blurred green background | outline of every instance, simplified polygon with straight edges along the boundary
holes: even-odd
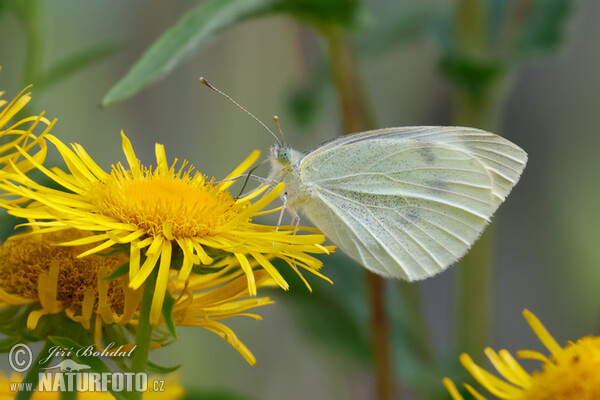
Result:
[[[245,22],[214,37],[211,41],[190,52],[189,57],[164,78],[125,101],[104,108],[100,105],[108,90],[125,74],[146,48],[187,11],[198,5],[198,1],[97,1],[56,0],[39,2],[36,17],[41,50],[36,67],[42,71],[71,55],[102,44],[116,44],[119,48],[102,60],[37,91],[34,86],[32,109],[59,120],[52,133],[66,142],[75,141],[83,145],[102,167],[124,160],[119,132],[122,128],[132,141],[137,154],[147,164],[154,163],[154,142],[164,143],[169,158],[187,159],[208,176],[223,177],[255,148],[266,152],[273,138],[243,113],[198,83],[202,75],[268,124],[275,113],[279,116],[287,141],[297,150],[306,150],[340,133],[340,118],[335,91],[327,76],[323,44],[315,32],[288,16],[272,16]],[[494,218],[497,244],[490,347],[511,349],[542,349],[520,314],[524,307],[534,312],[561,343],[600,331],[600,212],[598,207],[600,195],[600,50],[600,1],[574,1],[566,22],[564,42],[556,52],[518,62],[510,72],[498,132],[527,151],[530,157],[523,177]],[[309,295],[299,286],[288,293],[272,292],[278,304],[260,309],[264,321],[232,320],[229,324],[254,353],[259,363],[251,368],[225,341],[203,329],[180,329],[180,341],[153,354],[153,359],[167,365],[182,364],[179,375],[186,388],[231,390],[258,399],[368,399],[374,384],[368,364],[348,353],[347,347],[365,345],[359,324],[356,333],[307,320],[312,309],[301,304]],[[380,127],[452,124],[454,102],[451,86],[441,73],[440,60],[455,3],[449,0],[410,2],[380,0],[366,2],[365,18],[354,32],[359,48],[366,89]],[[418,283],[431,343],[438,359],[437,376],[426,384],[441,386],[441,377],[456,374],[458,353],[453,344],[456,327],[453,278],[458,265],[438,276]],[[0,86],[8,100],[24,87],[28,37],[16,14],[6,10],[11,2],[4,2],[0,19]],[[324,271],[337,285],[317,300],[331,312],[331,324],[344,323],[345,312],[357,321],[367,320],[360,268],[338,260],[330,269],[326,258]],[[411,359],[398,350],[396,365],[403,388],[411,385]],[[389,302],[392,313],[403,314],[406,308],[392,293]],[[409,329],[400,315],[392,333],[401,336]],[[327,302],[339,292],[342,310]],[[494,1],[499,10],[510,1]],[[0,364],[6,372],[10,370],[4,357]],[[303,301],[290,302],[288,296],[296,296]],[[414,392],[404,389],[406,399]]]

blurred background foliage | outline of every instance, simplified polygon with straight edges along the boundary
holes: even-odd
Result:
[[[521,317],[523,307],[533,310],[562,343],[599,331],[600,296],[596,283],[600,278],[599,225],[600,166],[597,104],[600,91],[600,56],[596,42],[600,34],[600,3],[593,0],[436,0],[399,2],[392,0],[223,0],[163,2],[158,0],[85,2],[70,0],[4,0],[0,2],[0,56],[2,89],[9,99],[26,84],[35,84],[32,109],[60,119],[53,133],[65,141],[78,141],[105,168],[122,159],[119,130],[125,130],[142,161],[152,163],[154,142],[164,143],[169,157],[185,158],[208,176],[222,177],[254,148],[266,150],[271,139],[259,125],[197,82],[202,75],[266,122],[278,113],[287,140],[294,148],[306,150],[341,133],[341,117],[325,41],[332,31],[343,32],[355,43],[368,99],[378,126],[447,125],[461,122],[494,130],[524,148],[531,156],[523,177],[495,218],[495,268],[489,288],[485,288],[492,300],[489,346],[512,350],[541,347]],[[152,355],[162,365],[183,364],[178,374],[193,398],[246,398],[228,393],[241,393],[255,399],[367,399],[373,394],[368,307],[362,269],[338,253],[326,259],[324,271],[336,284],[314,282],[312,295],[297,282],[288,293],[270,292],[278,303],[261,311],[264,321],[233,321],[232,327],[257,356],[258,365],[249,368],[234,350],[214,334],[196,329],[180,329],[179,342]],[[401,290],[395,281],[385,283],[395,372],[405,398],[447,399],[441,384],[442,376],[463,379],[457,357],[461,350],[457,312],[456,265],[441,275],[413,285],[417,290]],[[477,304],[485,294],[463,290],[461,302]],[[3,231],[6,237],[12,222],[5,219]]]

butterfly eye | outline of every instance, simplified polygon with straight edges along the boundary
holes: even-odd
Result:
[[[288,148],[283,148],[285,149],[281,149],[278,154],[278,159],[282,161],[290,161],[291,159],[291,150]]]

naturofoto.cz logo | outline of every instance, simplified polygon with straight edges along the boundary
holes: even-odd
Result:
[[[153,380],[149,386],[147,374],[142,372],[137,373],[125,372],[95,372],[89,364],[79,363],[67,357],[76,356],[81,362],[85,357],[112,356],[130,356],[133,349],[128,352],[121,351],[122,347],[109,351],[115,344],[111,344],[102,352],[94,351],[93,346],[81,348],[76,351],[63,349],[59,346],[51,347],[48,355],[41,357],[37,363],[47,365],[57,355],[62,356],[64,360],[54,363],[47,367],[38,368],[37,385],[32,382],[9,382],[9,390],[14,393],[19,391],[58,392],[130,392],[134,391],[139,392],[151,391],[164,392],[164,380]],[[27,345],[20,343],[13,346],[9,354],[9,364],[15,372],[22,373],[30,369],[34,361],[32,351]]]

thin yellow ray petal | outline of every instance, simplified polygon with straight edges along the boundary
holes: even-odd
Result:
[[[113,240],[117,243],[122,244],[126,244],[138,239],[146,233],[144,229],[139,229],[139,230],[132,232],[126,231],[123,233],[129,233],[125,236],[121,236],[118,234],[112,234],[110,231],[108,234],[112,240]]]
[[[464,399],[460,394],[458,390],[454,384],[453,381],[446,377],[441,380],[451,396],[453,400],[464,400]]]
[[[117,243],[110,239],[97,246],[78,255],[77,258],[82,258],[91,254],[94,254],[106,249]]]
[[[546,363],[550,360],[545,355],[539,352],[531,350],[520,350],[516,352],[517,356],[522,359],[529,359],[542,361],[542,362]]]
[[[545,346],[552,354],[562,349],[558,343],[546,329],[537,317],[530,312],[530,311],[526,309],[523,311],[523,315],[531,327],[534,332]]]
[[[101,168],[98,165],[89,155],[81,145],[76,143],[72,145],[76,153],[82,162],[89,170],[93,174],[100,180],[103,181],[110,175]]]
[[[146,259],[137,274],[130,280],[129,287],[133,289],[139,288],[145,281],[155,267],[157,262],[160,255],[160,250],[162,247],[163,238],[157,237],[150,246],[146,253]]]
[[[232,330],[225,325],[217,322],[213,322],[213,323],[202,325],[205,328],[212,331],[220,336],[233,346],[244,358],[250,365],[254,365],[257,362],[250,350],[240,341]]]
[[[521,380],[519,375],[515,374],[511,367],[505,363],[503,359],[491,348],[488,347],[484,349],[484,352],[492,364],[501,375],[507,380],[513,384],[518,385],[516,386],[524,387]]]
[[[189,239],[177,239],[177,242],[184,253],[183,262],[177,279],[181,282],[185,282],[188,278],[192,270],[194,257],[193,252],[193,244],[189,243]]]
[[[269,214],[277,212],[280,212],[282,208],[282,206],[279,206],[279,207],[272,209],[259,212],[254,214],[254,216],[260,216]]]
[[[506,399],[515,399],[522,393],[521,389],[502,380],[475,364],[471,358],[466,354],[462,354],[459,358],[464,368],[483,386],[491,393],[496,396]]]
[[[239,176],[245,171],[257,160],[260,155],[260,151],[254,150],[248,157],[229,174],[222,180],[227,182],[224,182],[220,185],[219,190],[224,190],[231,186],[236,181],[229,181],[227,180],[235,178]]]
[[[32,156],[25,152],[18,146],[14,147],[28,160],[39,170],[51,179],[65,188],[73,192],[80,193],[84,190],[80,186],[76,186],[67,181],[64,180],[35,160]],[[28,182],[35,183],[23,175],[27,180]],[[20,173],[20,169],[15,172]],[[45,189],[50,192],[50,189]]]
[[[35,303],[39,300],[35,299],[30,299],[16,295],[12,294],[10,294],[1,289],[0,290],[0,300],[8,304],[15,305],[30,304]]]
[[[279,272],[265,256],[259,253],[251,252],[251,256],[255,258],[256,260],[269,274],[277,283],[279,286],[285,290],[289,290],[289,285],[285,279],[281,275]]]
[[[157,143],[155,143],[155,151],[157,162],[157,168],[161,174],[166,174],[169,170],[168,163],[167,163],[164,145]]]
[[[93,288],[89,288],[84,292],[84,297],[82,302],[82,306],[81,323],[84,329],[89,329],[90,325],[90,321],[93,312],[93,308],[95,304],[96,290]]]
[[[256,296],[257,291],[254,274],[249,262],[245,255],[238,253],[234,253],[234,254],[238,261],[247,278],[248,287],[248,291],[250,296]]]
[[[137,240],[133,240],[130,246],[129,274],[129,279],[132,280],[139,271],[140,267],[140,259],[141,257],[139,243]]]
[[[88,182],[92,183],[97,181],[98,179],[94,176],[77,155],[77,154],[70,149],[61,141],[53,135],[50,134],[46,136],[47,140],[55,145],[72,174],[79,177],[82,182]]]
[[[170,241],[163,241],[162,247],[160,263],[150,311],[150,323],[153,325],[157,325],[160,319],[167,286],[168,282],[171,260],[172,246]]]
[[[45,315],[53,313],[45,309],[40,310],[32,311],[29,315],[27,319],[27,328],[30,330],[34,330],[36,327],[38,323],[40,318]]]
[[[258,187],[254,190],[241,197],[236,200],[237,203],[241,203],[248,202],[253,199],[259,196],[266,191],[267,191],[272,188],[271,187],[270,185],[263,185]]]
[[[485,400],[487,399],[478,392],[470,385],[465,383],[463,385],[472,396],[477,400]]]
[[[140,165],[140,161],[136,156],[130,141],[126,136],[123,131],[121,131],[122,141],[122,147],[131,171],[135,179],[141,176]]]
[[[207,265],[212,264],[214,260],[209,256],[208,255],[202,246],[202,245],[196,238],[192,238],[191,243],[195,250],[197,255],[202,263],[202,264]]]
[[[531,384],[531,377],[529,373],[515,360],[509,352],[505,350],[499,351],[499,355],[507,366],[512,370],[516,378],[515,382],[519,382],[520,385],[525,388],[529,387]]]
[[[264,197],[248,207],[229,222],[221,227],[217,232],[224,232],[230,229],[241,222],[244,221],[250,217],[256,212],[264,208],[275,199],[284,187],[283,183],[280,183],[271,191],[267,193]]]

